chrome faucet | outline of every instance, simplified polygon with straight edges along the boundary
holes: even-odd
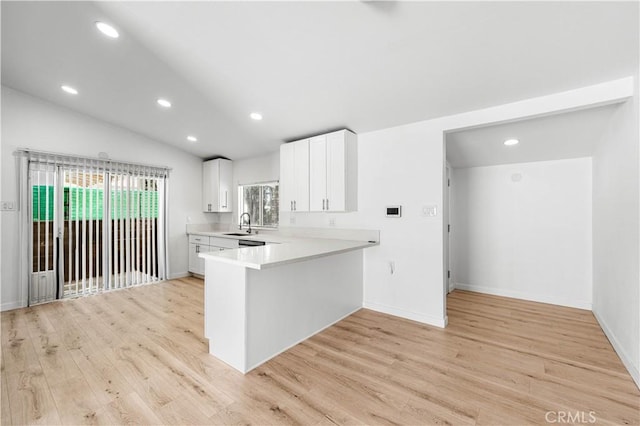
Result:
[[[247,212],[245,212],[241,214],[239,221],[239,229],[242,230],[243,218],[246,215],[248,219],[248,226],[247,233],[251,234],[250,233],[252,232],[251,227],[251,218],[249,213]]]

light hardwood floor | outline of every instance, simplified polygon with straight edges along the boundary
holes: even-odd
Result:
[[[558,412],[582,412],[587,422],[592,411],[599,424],[640,424],[640,394],[590,312],[455,290],[448,298],[449,327],[443,330],[364,309],[243,376],[207,354],[207,343],[203,336],[203,281],[190,278],[2,313],[1,424],[258,424],[350,425],[359,424],[545,424],[545,413],[554,421]]]

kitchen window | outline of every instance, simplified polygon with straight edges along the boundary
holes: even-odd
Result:
[[[279,198],[278,181],[271,182],[242,185],[239,186],[239,194],[238,198],[239,202],[238,215],[239,220],[242,213],[249,213],[251,217],[251,227],[277,228],[279,219]]]

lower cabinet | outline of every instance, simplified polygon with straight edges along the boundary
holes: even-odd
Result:
[[[199,256],[200,253],[223,250],[227,249],[238,248],[239,244],[238,240],[232,239],[194,235],[189,235],[189,261],[188,272],[204,276],[205,270],[205,264],[204,259]]]

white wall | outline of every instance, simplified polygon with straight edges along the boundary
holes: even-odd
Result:
[[[593,237],[594,241],[593,288],[593,311],[612,344],[640,387],[640,327],[639,218],[640,212],[639,205],[640,181],[639,168],[639,131],[638,81],[636,78],[635,97],[618,107],[593,157]]]
[[[170,272],[172,276],[186,275],[188,265],[188,249],[185,226],[189,216],[195,224],[209,219],[201,211],[201,159],[165,144],[160,143],[123,129],[55,105],[3,86],[2,91],[2,128],[1,132],[2,168],[2,183],[0,199],[10,201],[17,201],[17,184],[14,152],[17,147],[95,157],[102,151],[107,152],[112,159],[168,166],[173,169],[170,174],[169,241]],[[2,310],[25,305],[26,301],[22,299],[19,283],[15,248],[18,244],[18,211],[2,212],[1,242],[2,246],[0,296]]]
[[[439,326],[446,325],[446,311],[443,246],[444,229],[442,220],[444,169],[444,133],[448,131],[538,116],[616,102],[631,96],[633,89],[633,78],[626,78],[592,86],[469,112],[358,135],[358,212],[338,214],[318,213],[281,213],[280,226],[329,227],[329,220],[334,219],[337,228],[372,229],[381,230],[381,242],[379,246],[365,250],[364,274],[365,284],[365,307]],[[397,204],[403,205],[403,217],[397,219],[385,218],[384,206]],[[422,217],[422,207],[426,205],[437,205],[437,217]],[[390,274],[389,261],[395,262],[395,274]]]
[[[442,132],[436,121],[432,120],[358,135],[358,211],[349,213],[281,213],[281,226],[329,227],[329,220],[334,219],[336,228],[367,229],[380,230],[381,245],[364,250],[365,307],[436,325],[444,326],[444,312],[442,298],[442,217],[421,217],[422,205],[442,205],[442,161],[443,155]],[[389,205],[403,205],[403,214],[401,218],[386,218],[385,207]],[[388,262],[395,262],[395,273],[391,274]]]
[[[458,169],[452,169],[451,190],[452,199],[451,210],[451,263],[452,279],[456,288],[587,309],[591,309],[592,293],[592,219],[591,158],[577,159]]]

